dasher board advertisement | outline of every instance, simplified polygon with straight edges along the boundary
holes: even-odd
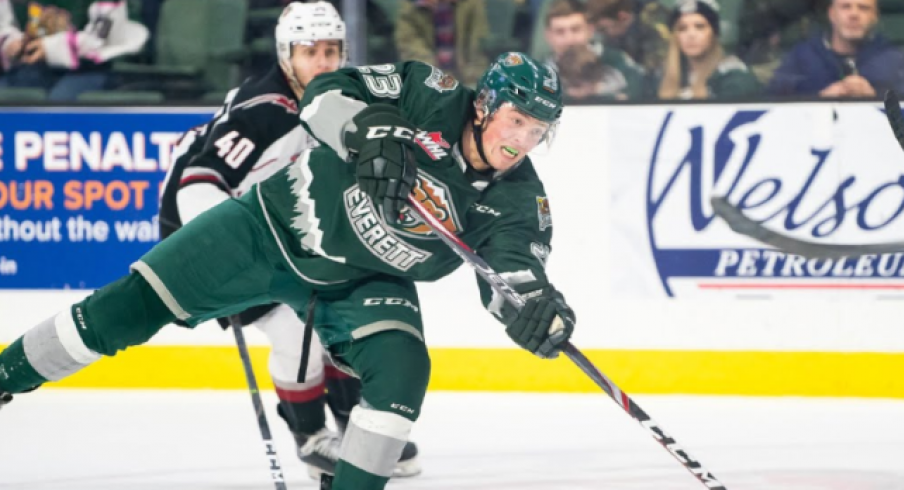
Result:
[[[104,108],[100,109],[0,109],[0,289],[91,289],[100,287],[128,273],[128,266],[159,240],[157,217],[160,185],[170,164],[173,150],[183,132],[210,119],[211,109],[169,110]]]

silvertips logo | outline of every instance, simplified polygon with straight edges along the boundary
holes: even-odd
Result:
[[[412,195],[450,232],[454,234],[460,233],[463,229],[452,199],[452,194],[447,186],[439,180],[431,176],[421,169],[412,191]],[[438,238],[432,230],[411,208],[407,206],[402,209],[402,218],[398,232],[401,235],[413,238],[427,238],[434,239]]]
[[[904,254],[870,255],[855,258],[809,259],[777,251],[733,232],[714,215],[709,203],[712,195],[723,195],[745,213],[775,231],[798,238],[833,243],[860,244],[899,240],[904,236],[901,215],[904,210],[904,156],[888,129],[884,115],[875,104],[851,105],[780,105],[768,110],[738,110],[727,107],[687,107],[670,112],[664,117],[652,155],[646,187],[647,234],[661,284],[668,296],[692,295],[707,291],[800,291],[904,289]]]

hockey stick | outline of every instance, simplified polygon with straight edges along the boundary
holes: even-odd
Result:
[[[666,449],[707,488],[718,490],[726,490],[725,486],[720,483],[711,472],[707,470],[641,409],[633,400],[598,369],[575,347],[570,342],[566,342],[562,352],[632,417],[636,420]],[[492,288],[514,307],[519,310],[524,306],[525,300],[474,251],[447,229],[414,197],[410,196],[407,201],[415,211],[438,236],[447,245],[481,276]]]
[[[904,242],[890,242],[877,244],[845,245],[823,244],[789,237],[768,229],[759,222],[748,217],[727,201],[725,197],[712,197],[711,202],[714,212],[726,222],[733,231],[779,249],[790,254],[819,259],[839,259],[845,257],[853,257],[870,254],[891,254],[904,252]],[[888,121],[899,145],[904,149],[904,122],[898,97],[894,91],[886,91],[884,104]]]
[[[728,224],[731,229],[737,233],[744,235],[788,253],[814,259],[839,259],[845,257],[854,257],[869,254],[884,254],[904,252],[904,242],[891,242],[880,244],[846,245],[824,244],[790,237],[768,229],[759,222],[748,217],[727,201],[724,197],[714,196],[711,200],[713,211]]]
[[[246,378],[267,456],[270,462],[270,475],[277,490],[287,490],[286,484],[267,420],[247,346],[242,330],[242,323],[238,315],[229,316],[229,321],[231,325],[242,362]]]
[[[886,117],[901,148],[904,149],[904,117],[902,114],[898,95],[892,90],[888,90],[885,95],[884,104],[886,113]]]

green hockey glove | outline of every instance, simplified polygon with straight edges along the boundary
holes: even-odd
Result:
[[[382,207],[384,218],[391,223],[398,222],[401,210],[406,204],[417,177],[417,165],[414,152],[415,148],[414,137],[417,130],[401,116],[397,108],[386,104],[372,104],[355,116],[352,120],[356,130],[345,133],[345,142],[355,166],[356,177],[360,190],[371,198],[375,206]]]
[[[575,315],[571,308],[566,304],[563,295],[551,285],[524,296],[530,296],[525,305],[507,324],[506,332],[519,346],[542,358],[554,358],[558,356],[561,349],[571,336],[574,330]]]

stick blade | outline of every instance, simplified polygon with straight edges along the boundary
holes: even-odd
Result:
[[[884,105],[887,119],[890,125],[895,137],[902,149],[904,149],[904,115],[902,115],[899,98],[895,91],[889,90],[885,93]]]
[[[744,235],[789,254],[798,255],[812,259],[830,259],[835,260],[847,257],[858,257],[864,255],[874,255],[904,253],[904,242],[891,242],[875,244],[852,245],[820,243],[794,238],[766,228],[763,224],[748,217],[724,198],[720,196],[711,198],[711,203],[715,214],[724,220],[734,232]]]

